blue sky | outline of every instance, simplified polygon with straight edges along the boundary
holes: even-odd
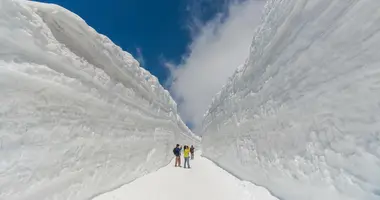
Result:
[[[181,61],[181,56],[185,53],[188,45],[191,41],[190,35],[186,25],[187,19],[186,4],[186,0],[151,0],[147,1],[139,0],[122,0],[104,1],[82,0],[42,0],[41,2],[55,3],[64,7],[77,14],[81,17],[91,26],[101,33],[108,36],[113,42],[132,54],[137,58],[141,58],[138,52],[140,50],[144,59],[143,67],[147,69],[153,74],[158,77],[161,83],[165,82],[169,75],[169,70],[163,66],[163,58],[169,59],[177,63]]]
[[[248,55],[255,29],[259,23],[262,9],[266,0],[133,0],[120,0],[104,1],[82,0],[40,0],[38,1],[58,4],[82,17],[89,25],[99,32],[107,36],[116,44],[139,60],[143,67],[157,77],[162,85],[168,89],[178,105],[179,113],[184,121],[196,131],[200,129],[202,119],[210,104],[214,95],[221,90],[223,86],[238,66],[243,64]]]

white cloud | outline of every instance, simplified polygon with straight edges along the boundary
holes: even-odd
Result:
[[[136,59],[140,64],[141,67],[145,67],[145,61],[142,51],[143,50],[139,47],[136,48],[136,52],[137,54]]]
[[[200,127],[203,115],[206,111],[214,95],[219,92],[228,79],[239,65],[243,64],[248,56],[249,50],[252,40],[254,31],[260,20],[261,12],[264,6],[264,1],[249,0],[244,2],[230,4],[227,18],[223,18],[219,17],[201,27],[199,34],[194,39],[189,48],[190,52],[183,60],[181,64],[175,67],[169,63],[167,65],[171,72],[171,92],[179,104],[179,110],[182,118],[186,121],[194,125],[195,131]]]

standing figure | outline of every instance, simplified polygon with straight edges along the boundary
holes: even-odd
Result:
[[[192,161],[194,158],[194,149],[195,149],[193,145],[192,144],[190,149],[191,157]]]
[[[179,166],[180,168],[181,166],[181,161],[180,157],[182,148],[178,143],[175,148],[174,147],[173,152],[175,156],[175,167]]]
[[[191,168],[190,167],[189,160],[190,148],[188,146],[184,146],[184,168]],[[187,163],[187,167],[186,166]]]

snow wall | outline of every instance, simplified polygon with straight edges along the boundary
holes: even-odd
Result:
[[[239,67],[220,93],[216,95],[203,121],[203,134],[202,143],[204,155],[239,177],[266,187],[275,195],[284,200],[380,200],[380,16],[380,0],[272,0],[267,3],[262,22],[254,36],[250,54],[244,66]]]
[[[77,200],[88,199],[97,194],[110,190],[169,163],[172,157],[172,149],[175,143],[194,143],[192,134],[178,116],[175,103],[167,92],[151,74],[139,66],[138,62],[129,54],[114,44],[106,37],[99,34],[76,15],[58,6],[24,1],[0,0],[0,7],[0,199],[13,200],[23,200],[64,199]]]

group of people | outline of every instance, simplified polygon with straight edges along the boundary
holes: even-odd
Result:
[[[191,159],[194,159],[194,151],[195,149],[193,145],[190,147],[186,145],[183,147],[184,163],[184,168],[190,168],[190,164],[189,162],[191,156]],[[182,167],[181,164],[181,159],[182,145],[181,147],[178,143],[175,148],[174,147],[173,152],[176,158],[175,159],[175,167]]]

